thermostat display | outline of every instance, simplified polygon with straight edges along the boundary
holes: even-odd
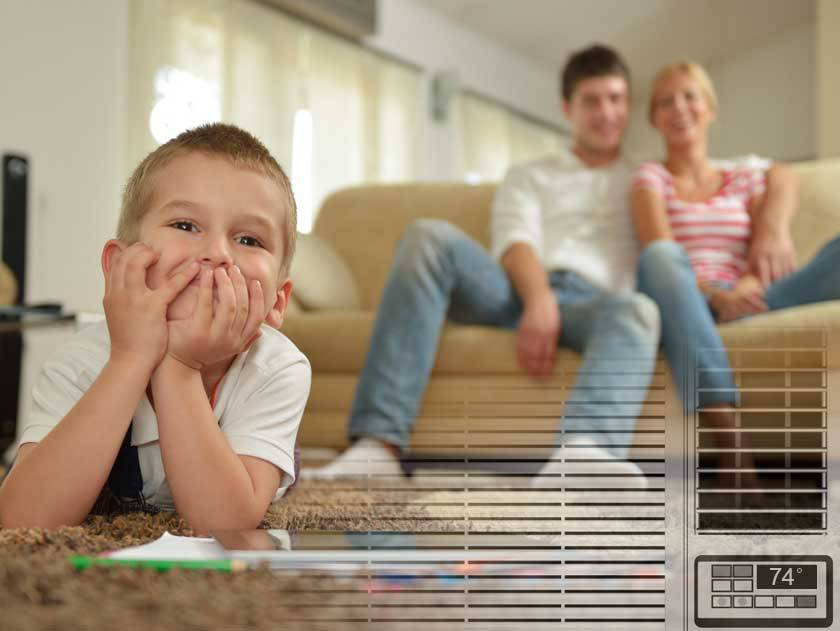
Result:
[[[809,589],[813,590],[817,589],[817,565],[792,565],[772,564],[764,565],[758,564],[757,569],[757,589]]]
[[[758,627],[762,628],[785,627],[829,627],[832,622],[832,559],[827,556],[701,555],[695,558],[694,594],[695,598],[695,622],[698,627]]]

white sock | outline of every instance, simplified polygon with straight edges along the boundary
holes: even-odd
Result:
[[[362,438],[357,441],[348,449],[329,464],[319,468],[303,468],[300,473],[302,480],[328,480],[385,476],[400,476],[404,474],[398,458],[380,441],[374,438]]]
[[[530,486],[534,488],[567,488],[568,479],[563,476],[568,473],[583,474],[597,474],[598,478],[592,478],[603,482],[605,486],[620,488],[643,489],[648,488],[648,481],[642,470],[634,463],[617,458],[614,454],[596,444],[590,437],[575,437],[552,453],[549,460],[531,481]],[[575,488],[580,488],[580,481],[584,478],[576,478]],[[576,462],[583,459],[589,462]],[[616,477],[601,477],[607,475]]]

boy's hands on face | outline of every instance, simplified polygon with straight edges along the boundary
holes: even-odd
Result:
[[[260,325],[266,316],[262,286],[258,280],[251,281],[250,286],[237,266],[213,268],[204,264],[201,268],[197,300],[192,315],[189,319],[170,320],[167,353],[180,362],[197,370],[229,358],[244,351],[260,336]]]
[[[105,273],[105,291],[103,302],[111,343],[111,358],[127,359],[153,370],[165,355],[168,341],[166,314],[168,306],[187,286],[199,271],[197,262],[179,271],[157,289],[149,289],[146,279],[148,269],[158,261],[160,254],[140,242],[124,248],[118,241],[112,241],[105,245],[103,256],[103,266]]]

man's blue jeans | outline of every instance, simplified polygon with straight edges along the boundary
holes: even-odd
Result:
[[[447,317],[454,322],[516,329],[523,307],[505,272],[478,243],[446,221],[420,220],[411,225],[401,239],[381,300],[368,354],[357,389],[348,430],[351,439],[366,436],[375,437],[405,449],[433,366],[441,330]],[[574,389],[564,405],[561,432],[589,438],[623,458],[632,440],[632,431],[651,379],[659,340],[659,317],[654,303],[645,296],[630,292],[611,294],[592,285],[572,272],[554,272],[549,279],[561,310],[561,343],[584,354]]]
[[[662,339],[664,350],[687,412],[713,404],[736,404],[737,395],[726,353],[712,314],[704,297],[697,287],[696,279],[687,256],[681,246],[670,240],[658,240],[649,244],[641,254],[639,266],[639,290],[653,299],[659,308],[662,320]],[[840,299],[840,236],[825,245],[809,263],[794,273],[770,285],[765,292],[764,299],[770,311],[829,300]],[[696,375],[702,375],[702,398],[695,399]]]

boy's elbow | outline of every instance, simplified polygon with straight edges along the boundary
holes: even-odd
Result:
[[[46,530],[53,530],[63,526],[77,526],[81,524],[81,520],[62,520],[50,515],[43,515],[33,514],[29,511],[17,510],[13,507],[5,507],[0,503],[0,527],[5,529],[24,528],[38,528]]]
[[[7,529],[18,528],[38,528],[52,530],[64,526],[79,526],[87,515],[75,516],[62,515],[46,507],[33,506],[31,501],[22,502],[10,497],[8,493],[4,493],[0,489],[0,527]]]
[[[267,506],[260,510],[244,510],[226,515],[213,515],[188,517],[187,521],[196,535],[201,536],[206,536],[214,531],[225,530],[252,530],[258,528],[264,517]]]
[[[6,529],[28,527],[26,516],[22,514],[20,510],[10,501],[7,493],[3,493],[3,489],[0,489],[0,527]]]
[[[219,519],[197,520],[187,520],[187,521],[195,536],[200,536],[204,537],[211,536],[215,532],[226,530],[254,530],[258,528],[263,518],[254,520],[252,519]]]

